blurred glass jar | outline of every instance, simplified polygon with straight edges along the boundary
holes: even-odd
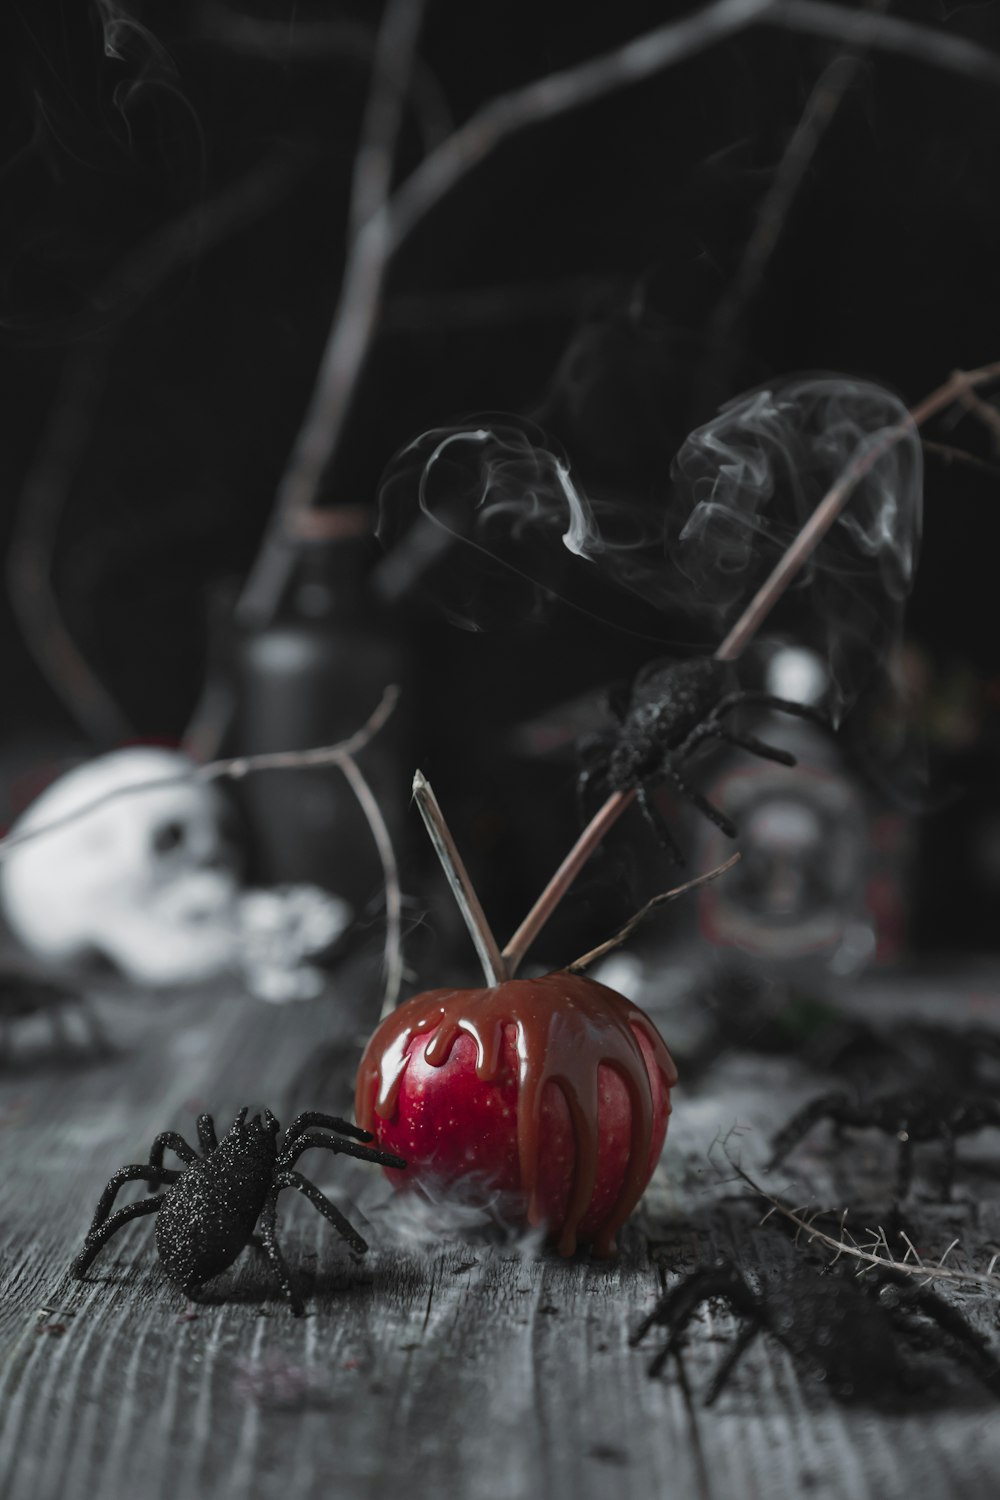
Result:
[[[741,861],[725,878],[703,891],[699,909],[702,936],[716,945],[739,950],[792,981],[849,978],[873,962],[896,957],[903,944],[904,907],[901,871],[906,828],[899,815],[874,808],[866,792],[846,767],[835,737],[808,720],[771,710],[753,728],[762,739],[794,754],[798,763],[792,769],[736,752],[705,792],[738,826]],[[821,703],[828,679],[821,659],[801,647],[779,647],[767,666],[766,691],[791,701],[813,706]],[[720,831],[699,819],[697,868],[711,868],[732,850]]]
[[[342,741],[356,732],[371,715],[387,685],[402,685],[406,674],[405,647],[400,629],[372,596],[368,581],[375,552],[368,509],[344,506],[313,514],[308,535],[299,540],[297,565],[283,607],[271,624],[242,636],[236,646],[235,672],[237,697],[232,753],[251,754],[303,749]],[[257,884],[314,883],[338,895],[358,911],[380,895],[383,885],[381,864],[367,820],[341,771],[333,768],[268,772],[242,781],[238,790],[250,833],[251,878]],[[358,757],[398,848],[409,791],[405,692],[390,720]]]

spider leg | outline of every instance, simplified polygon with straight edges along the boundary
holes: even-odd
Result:
[[[295,1316],[302,1316],[305,1306],[297,1292],[287,1265],[278,1243],[276,1235],[276,1213],[277,1199],[283,1185],[276,1178],[264,1205],[259,1221],[263,1247],[277,1279],[283,1296],[290,1306]]]
[[[207,1155],[217,1148],[218,1142],[212,1114],[204,1113],[198,1116],[196,1127],[200,1148],[203,1155]]]
[[[156,1137],[150,1150],[149,1161],[150,1167],[160,1170],[162,1167],[165,1150],[170,1149],[187,1165],[191,1165],[199,1159],[198,1154],[181,1135],[175,1132],[163,1132]]]
[[[773,708],[791,715],[808,719],[829,731],[832,727],[829,717],[810,705],[787,700],[763,691],[751,690],[738,690],[725,696],[716,706],[712,716],[717,719],[739,706],[747,705]]]
[[[294,1119],[285,1132],[279,1154],[286,1152],[295,1140],[311,1127],[316,1126],[365,1142],[371,1141],[373,1137],[371,1133],[336,1116],[316,1111],[307,1111],[301,1113]]]
[[[889,1314],[896,1326],[904,1321],[896,1315],[915,1308],[931,1320],[945,1336],[949,1350],[955,1357],[972,1366],[982,1381],[995,1393],[1000,1393],[1000,1369],[995,1356],[988,1343],[961,1315],[958,1311],[931,1289],[909,1285],[903,1289],[900,1302]],[[891,1277],[893,1285],[901,1286],[902,1278]]]
[[[912,1184],[913,1166],[913,1139],[907,1127],[909,1122],[903,1122],[897,1134],[899,1145],[896,1188],[896,1204],[902,1203],[909,1195]]]
[[[276,1187],[292,1187],[304,1195],[313,1205],[337,1230],[340,1235],[357,1254],[365,1254],[368,1249],[367,1243],[353,1227],[340,1210],[312,1183],[300,1173],[293,1171],[284,1171],[275,1178]]]
[[[760,1303],[738,1271],[732,1266],[725,1263],[695,1271],[667,1293],[634,1331],[629,1341],[634,1348],[653,1326],[667,1326],[671,1332],[668,1342],[655,1356],[647,1370],[651,1377],[659,1374],[668,1358],[675,1350],[686,1327],[702,1303],[714,1297],[723,1298],[735,1310],[759,1326],[763,1321]],[[743,1342],[742,1337],[737,1339],[737,1359],[749,1341]],[[723,1376],[723,1384],[735,1362],[733,1358]]]
[[[662,767],[663,774],[672,781],[685,798],[729,838],[736,838],[739,832],[730,819],[680,776],[671,760],[665,760]]]
[[[777,1167],[820,1119],[827,1118],[839,1125],[857,1123],[856,1112],[847,1095],[840,1093],[830,1093],[809,1101],[771,1139],[772,1154],[767,1164],[767,1171]]]
[[[713,1377],[703,1404],[707,1407],[712,1406],[728,1382],[734,1368],[749,1346],[762,1330],[763,1324],[759,1319],[744,1323],[724,1359]]]
[[[159,1210],[166,1198],[161,1195],[130,1204],[118,1210],[103,1222],[92,1229],[85,1239],[84,1247],[71,1264],[71,1275],[80,1280],[102,1247],[111,1236],[135,1218],[153,1213]]]
[[[714,726],[715,732],[719,738],[737,747],[745,750],[761,758],[791,767],[797,764],[796,757],[789,752],[769,744],[752,735],[731,731],[721,726]]]
[[[641,810],[660,842],[668,851],[679,866],[686,866],[686,860],[676,840],[669,824],[649,795],[648,789],[643,783],[636,788],[636,799]]]
[[[577,742],[576,750],[579,769],[576,778],[576,797],[578,814],[582,820],[589,816],[589,806],[592,792],[600,793],[606,786],[609,758],[615,742],[615,735],[605,732],[587,736]]]
[[[720,726],[715,723],[713,719],[708,719],[697,725],[678,746],[670,752],[673,760],[680,762],[686,760],[704,739],[721,737],[722,732]]]
[[[314,1147],[321,1148],[388,1167],[403,1169],[407,1164],[405,1160],[391,1153],[360,1145],[350,1141],[307,1133],[299,1136],[290,1146],[279,1154],[276,1164],[276,1171],[289,1171],[305,1151]]]
[[[97,1053],[111,1055],[115,1050],[106,1033],[100,1021],[97,1011],[87,996],[81,995],[79,1008],[89,1039],[90,1045]]]
[[[148,1183],[150,1192],[161,1186],[174,1182],[182,1175],[179,1171],[141,1164],[122,1166],[110,1179],[99,1200],[91,1225],[89,1233],[93,1233],[108,1217],[118,1192],[126,1182],[134,1180],[143,1180]]]
[[[627,680],[618,680],[607,689],[605,701],[609,710],[619,723],[623,723],[628,713],[631,701],[632,691],[632,684]]]
[[[73,1043],[72,1035],[67,1023],[63,1006],[60,1002],[50,1003],[48,1010],[48,1020],[53,1042],[63,1051],[68,1051],[72,1049]]]
[[[948,1124],[942,1124],[941,1132],[943,1143],[943,1160],[941,1182],[941,1202],[952,1202],[956,1162],[956,1136],[954,1131]]]

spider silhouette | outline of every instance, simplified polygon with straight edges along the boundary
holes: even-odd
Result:
[[[1000,1128],[1000,1100],[987,1094],[929,1087],[912,1087],[867,1100],[854,1098],[843,1092],[827,1093],[805,1104],[772,1139],[772,1155],[767,1167],[776,1167],[820,1120],[829,1119],[838,1132],[845,1128],[874,1129],[896,1137],[899,1146],[895,1201],[901,1202],[908,1196],[912,1183],[914,1145],[932,1141],[942,1141],[945,1151],[941,1196],[943,1202],[951,1199],[955,1170],[956,1138],[989,1127]]]
[[[18,968],[0,969],[0,1067],[12,1054],[11,1038],[31,1017],[44,1017],[54,1047],[59,1047],[68,1057],[77,1051],[67,1020],[68,1015],[75,1012],[79,1016],[92,1055],[106,1055],[112,1050],[85,993],[61,980],[34,974]]]
[[[760,691],[734,688],[731,665],[711,658],[672,662],[654,662],[641,670],[630,687],[613,688],[607,701],[617,726],[583,740],[579,747],[581,766],[577,788],[582,802],[593,794],[633,791],[648,823],[679,865],[685,862],[672,832],[650,796],[651,789],[664,780],[731,839],[738,835],[732,820],[704,796],[681,774],[685,763],[699,746],[709,739],[722,740],[758,756],[790,767],[796,764],[795,756],[748,733],[734,731],[724,721],[730,712],[745,705],[768,707],[823,723],[827,722],[813,708]]]
[[[629,1343],[636,1347],[654,1326],[667,1328],[669,1337],[648,1366],[651,1377],[659,1374],[670,1355],[679,1348],[683,1334],[701,1305],[714,1297],[724,1300],[744,1321],[708,1388],[704,1405],[714,1404],[738,1362],[758,1334],[766,1331],[781,1342],[798,1365],[818,1373],[835,1395],[844,1400],[875,1401],[894,1391],[918,1388],[927,1382],[910,1365],[907,1355],[927,1344],[928,1321],[937,1328],[942,1347],[949,1355],[969,1365],[993,1394],[1000,1394],[1000,1370],[987,1342],[947,1302],[901,1273],[879,1269],[859,1283],[855,1275],[818,1272],[805,1261],[794,1263],[775,1276],[761,1277],[761,1292],[756,1294],[732,1261],[722,1261],[697,1269],[669,1291],[633,1333]]]
[[[259,1221],[262,1245],[284,1295],[296,1316],[304,1311],[276,1238],[276,1204],[282,1189],[296,1188],[327,1218],[356,1253],[365,1253],[368,1245],[323,1192],[292,1168],[306,1149],[320,1148],[390,1167],[404,1168],[407,1164],[397,1156],[358,1143],[373,1140],[371,1134],[336,1117],[313,1111],[300,1114],[285,1132],[279,1148],[277,1137],[281,1126],[270,1110],[247,1121],[244,1107],[220,1144],[210,1114],[198,1116],[197,1131],[201,1155],[176,1132],[165,1132],[155,1137],[147,1164],[126,1165],[115,1172],[101,1196],[83,1248],[72,1264],[71,1273],[80,1280],[108,1239],[133,1219],[157,1212],[157,1251],[165,1272],[195,1301],[204,1283],[227,1268],[251,1240]],[[167,1190],[111,1212],[117,1193],[125,1183],[137,1179]],[[165,1150],[172,1150],[186,1165],[183,1171],[163,1167]],[[319,1127],[334,1134],[313,1134],[310,1127]]]

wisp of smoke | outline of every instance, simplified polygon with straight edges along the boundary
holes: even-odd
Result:
[[[921,522],[921,449],[899,399],[875,383],[830,375],[792,376],[738,397],[682,442],[668,482],[599,492],[584,484],[557,443],[528,420],[493,415],[426,432],[392,461],[381,485],[378,536],[388,551],[378,579],[387,597],[420,597],[462,628],[477,630],[536,622],[553,601],[562,601],[619,627],[625,606],[608,603],[608,585],[653,607],[662,622],[661,644],[679,615],[696,626],[710,649],[741,611],[832,485],[868,450],[877,454],[831,531],[820,544],[778,611],[781,626],[822,653],[832,673],[827,708],[838,719],[889,657],[915,573]],[[905,434],[896,442],[884,441],[902,425]]]
[[[384,1178],[367,1175],[363,1191],[355,1193],[353,1201],[377,1231],[378,1244],[413,1250],[438,1248],[450,1241],[502,1246],[506,1253],[534,1260],[541,1252],[545,1239],[545,1227],[526,1227],[523,1218],[523,1203],[500,1191],[481,1175],[471,1174],[460,1181],[446,1184],[423,1178],[420,1184],[398,1192]]]
[[[378,536],[387,552],[378,581],[384,596],[420,598],[461,628],[478,631],[538,621],[557,600],[594,614],[590,593],[629,570],[619,560],[646,547],[655,537],[647,514],[616,496],[610,500],[587,493],[557,442],[526,418],[492,414],[473,417],[456,426],[429,430],[401,451],[389,465],[380,487]],[[602,577],[587,576],[597,558],[603,561]]]
[[[720,633],[732,623],[834,483],[865,453],[878,453],[833,526],[801,572],[780,611],[780,618],[823,653],[833,681],[826,705],[836,718],[847,710],[874,672],[885,665],[900,633],[905,602],[913,584],[920,541],[922,510],[922,466],[919,439],[900,400],[877,384],[830,375],[792,377],[751,392],[727,404],[713,420],[689,434],[673,465],[674,498],[668,512],[668,547],[681,591],[686,591],[691,609],[713,613]],[[885,436],[902,428],[904,436],[888,444]]]
[[[167,48],[150,28],[140,18],[142,4],[121,0],[93,0],[97,21],[101,30],[105,57],[124,73],[113,86],[111,98],[130,136],[130,112],[143,94],[152,87],[162,90],[175,99],[190,116],[201,144],[201,127],[193,107],[179,85],[176,65]]]

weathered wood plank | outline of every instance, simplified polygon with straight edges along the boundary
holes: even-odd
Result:
[[[286,1253],[308,1299],[308,1316],[297,1321],[275,1298],[264,1258],[247,1250],[225,1283],[227,1300],[190,1309],[158,1270],[150,1220],[138,1222],[110,1244],[83,1286],[65,1277],[101,1186],[115,1165],[144,1156],[154,1133],[170,1127],[192,1135],[196,1110],[210,1107],[225,1121],[241,1104],[344,1106],[318,1060],[302,1071],[316,1047],[363,1030],[359,1017],[333,1001],[276,1010],[221,991],[161,1001],[111,991],[99,998],[102,1017],[121,1053],[94,1066],[56,1067],[37,1060],[0,1076],[0,1489],[6,1500],[101,1500],[129,1495],[247,1500],[453,1495],[502,1500],[545,1492],[560,1500],[606,1496],[790,1497],[995,1496],[1000,1478],[1000,1425],[995,1404],[967,1371],[946,1368],[940,1389],[890,1414],[838,1405],[767,1337],[757,1341],[712,1411],[699,1402],[737,1326],[727,1311],[710,1304],[682,1357],[658,1382],[645,1376],[651,1349],[630,1349],[627,1335],[667,1283],[707,1256],[732,1254],[751,1276],[780,1272],[782,1257],[797,1254],[709,1164],[712,1141],[740,1124],[739,1148],[748,1164],[763,1159],[766,1133],[816,1088],[816,1080],[786,1061],[732,1054],[694,1091],[679,1090],[666,1160],[614,1266],[527,1252],[485,1238],[395,1245],[373,1173],[324,1159],[306,1166],[348,1212],[354,1199],[366,1205],[373,1251],[359,1264],[305,1202],[284,1202],[280,1229]],[[805,1182],[831,1204],[862,1196],[884,1204],[893,1169],[891,1143],[865,1136],[840,1153],[821,1129],[779,1179]],[[971,1249],[1000,1238],[994,1139],[963,1142],[960,1202],[920,1209],[930,1244],[961,1234]],[[995,1309],[985,1298],[965,1295],[962,1310],[996,1341]],[[967,1013],[976,1012],[995,975],[954,987]],[[903,1006],[921,999],[911,984],[877,1003]]]

